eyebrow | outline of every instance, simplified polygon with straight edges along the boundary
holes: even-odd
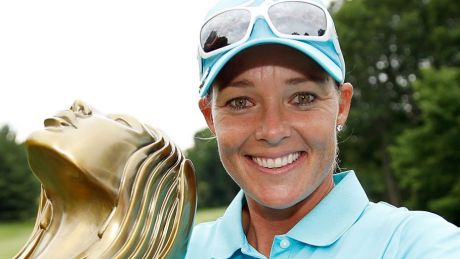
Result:
[[[313,82],[321,84],[327,83],[325,82],[328,80],[320,77],[296,77],[298,78],[287,79],[285,83],[289,85],[294,85],[303,83],[308,82]]]
[[[229,87],[246,88],[250,87],[254,87],[253,83],[252,83],[248,80],[244,79],[242,80],[234,81],[221,83],[219,88],[222,89]]]
[[[292,78],[285,81],[286,84],[291,85],[302,84],[300,83],[311,82],[324,83],[325,81],[324,79],[317,77],[319,78],[300,77],[296,77],[298,78]],[[239,87],[243,88],[247,87],[251,87],[254,85],[248,80],[244,79],[242,80],[234,81],[230,82],[226,82],[220,85],[223,87]]]
[[[303,78],[294,78],[286,80],[285,84],[286,83],[288,85],[295,85],[307,82],[312,81],[311,79],[302,77]]]
[[[297,78],[292,78],[285,81],[285,84],[289,86],[293,86],[304,83],[308,82],[312,82],[317,83],[321,86],[325,84],[327,80],[323,78],[319,77],[295,77]],[[219,89],[222,90],[229,87],[242,88],[249,88],[254,87],[253,83],[251,81],[244,79],[240,80],[221,83],[219,85]]]
[[[306,77],[296,77],[298,78],[294,78],[286,80],[285,83],[289,86],[293,87],[300,84],[305,83],[311,82],[315,83],[316,87],[322,92],[326,92],[328,91],[326,86],[327,84],[327,79],[323,79],[318,77],[314,78]]]

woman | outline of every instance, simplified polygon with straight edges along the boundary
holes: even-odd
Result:
[[[200,59],[202,76],[200,108],[209,127],[217,139],[220,157],[227,172],[242,189],[229,206],[223,217],[214,222],[201,224],[195,227],[189,246],[187,258],[441,258],[460,258],[460,230],[440,217],[430,213],[409,211],[382,203],[373,203],[369,201],[354,173],[350,171],[333,175],[337,150],[337,134],[345,123],[349,112],[353,89],[352,85],[344,82],[345,66],[331,16],[319,1],[236,1],[222,0],[210,11],[201,31]]]

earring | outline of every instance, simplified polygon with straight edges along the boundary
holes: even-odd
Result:
[[[343,125],[339,124],[336,126],[336,128],[337,132],[341,132],[343,129]]]

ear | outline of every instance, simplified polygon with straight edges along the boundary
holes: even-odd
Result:
[[[207,96],[199,100],[199,107],[205,119],[209,129],[210,129],[213,135],[215,135],[215,130],[213,118],[212,113],[211,103],[211,99]]]
[[[339,108],[337,120],[337,125],[344,125],[347,119],[349,112],[351,104],[351,100],[353,95],[353,86],[349,83],[345,83],[341,85],[339,89],[340,93],[339,100]]]

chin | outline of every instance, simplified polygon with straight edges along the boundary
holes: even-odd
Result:
[[[263,206],[268,208],[281,210],[290,208],[294,206],[300,202],[308,197],[308,196],[304,197],[299,195],[300,196],[296,196],[291,194],[288,196],[278,196],[274,197],[270,195],[268,196],[264,196],[254,199],[257,203]]]
[[[49,130],[46,129],[42,130],[36,131],[29,135],[25,142],[26,146],[45,147],[51,149],[59,149],[57,148],[61,146],[61,142],[62,143],[70,140],[66,140],[64,135],[61,135],[59,129],[55,129]]]

